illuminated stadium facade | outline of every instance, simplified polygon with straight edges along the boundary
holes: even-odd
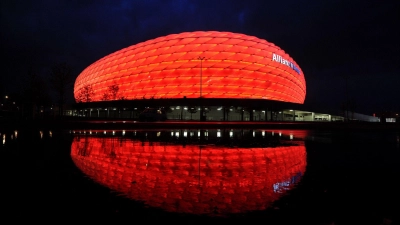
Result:
[[[198,31],[170,35],[150,40],[122,49],[104,57],[84,69],[75,81],[74,90],[74,96],[76,101],[85,107],[88,112],[85,116],[98,117],[124,117],[135,118],[140,111],[147,107],[165,107],[169,119],[218,120],[273,120],[273,110],[295,104],[303,104],[306,96],[306,84],[304,75],[298,64],[286,53],[276,45],[256,37],[237,33],[210,31]]]
[[[142,202],[148,206],[171,212],[218,216],[227,216],[238,213],[243,213],[267,209],[299,183],[306,171],[307,159],[306,147],[304,141],[307,131],[249,131],[225,129],[219,130],[178,129],[172,131],[168,130],[160,131],[119,131],[107,132],[102,130],[78,131],[73,132],[74,137],[71,146],[71,158],[75,165],[89,178],[105,187],[130,199]],[[241,142],[232,147],[233,140],[240,137]],[[203,145],[197,143],[201,136]],[[178,140],[184,140],[184,144]]]

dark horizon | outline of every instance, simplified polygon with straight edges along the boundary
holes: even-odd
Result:
[[[285,51],[299,64],[305,75],[307,90],[304,108],[317,109],[329,111],[339,110],[344,101],[349,100],[355,103],[355,112],[370,115],[375,112],[388,111],[400,111],[400,95],[396,94],[400,82],[399,71],[399,18],[397,14],[400,5],[398,1],[345,1],[331,2],[309,1],[301,3],[297,1],[273,2],[267,3],[263,1],[162,1],[134,2],[126,1],[84,2],[76,2],[41,0],[43,1],[9,1],[1,3],[1,19],[2,73],[0,81],[0,94],[4,95],[21,92],[28,82],[28,74],[30,67],[45,80],[48,80],[50,69],[55,63],[66,63],[71,66],[75,78],[86,67],[103,57],[121,49],[147,40],[175,33],[204,30],[228,31],[254,36],[275,44]],[[67,94],[69,103],[73,102],[72,88]]]

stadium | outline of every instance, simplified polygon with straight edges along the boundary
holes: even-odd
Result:
[[[170,212],[195,214],[202,215],[226,216],[232,213],[243,213],[256,210],[264,210],[272,205],[300,182],[306,170],[307,162],[307,155],[302,132],[294,134],[290,131],[283,132],[259,131],[256,135],[253,131],[229,130],[207,130],[203,140],[204,146],[198,146],[198,129],[169,131],[129,131],[106,133],[101,130],[92,130],[88,132],[76,131],[71,147],[71,158],[75,165],[89,178],[106,187],[131,199],[143,202],[147,205]],[[241,141],[235,148],[231,147],[233,137],[241,137]],[[177,143],[178,138],[185,138],[185,144]],[[124,136],[129,139],[115,139]]]
[[[269,121],[273,120],[308,121],[315,120],[316,115],[311,112],[304,112],[291,110],[294,106],[303,104],[306,96],[306,83],[304,75],[299,65],[283,50],[274,44],[259,38],[238,33],[211,31],[196,31],[164,36],[133,45],[110,54],[98,60],[82,71],[76,79],[74,86],[74,97],[80,108],[68,112],[73,115],[103,118],[137,118],[140,112],[147,108],[161,109],[166,112],[167,119],[223,121]],[[323,120],[331,120],[330,115],[322,116]]]

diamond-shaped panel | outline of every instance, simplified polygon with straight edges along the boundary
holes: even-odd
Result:
[[[75,81],[74,90],[75,99],[79,101],[79,95],[85,87],[90,85],[93,90],[91,101],[101,101],[109,86],[114,85],[119,85],[119,96],[129,100],[147,98],[181,98],[185,95],[189,98],[200,98],[200,90],[204,98],[243,98],[266,99],[298,103],[304,103],[306,92],[306,84],[303,72],[294,60],[280,48],[273,44],[253,36],[235,33],[211,31],[198,31],[170,35],[150,40],[122,49],[100,59],[82,71]],[[217,91],[216,86],[224,87]]]

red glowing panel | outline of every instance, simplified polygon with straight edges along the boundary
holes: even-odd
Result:
[[[141,201],[150,206],[173,212],[217,215],[225,215],[231,213],[240,213],[257,210],[264,210],[299,182],[305,171],[306,165],[306,150],[304,145],[269,148],[235,148],[208,146],[202,147],[191,145],[182,146],[176,145],[166,145],[156,142],[146,142],[103,137],[89,137],[75,137],[71,147],[71,156],[76,166],[87,175],[99,183],[123,194],[129,198]]]
[[[163,98],[200,98],[200,92],[203,98],[234,98],[265,99],[298,103],[304,103],[306,92],[306,84],[303,72],[294,60],[286,53],[274,44],[255,37],[236,33],[211,31],[207,32],[199,31],[169,35],[146,41],[117,51],[95,62],[80,73],[75,82],[74,89],[74,96],[77,101],[84,87],[90,86],[93,91],[91,101],[104,101],[104,93],[108,92],[109,85],[118,85],[119,90],[117,99],[123,98],[128,100],[148,98],[158,99]]]

